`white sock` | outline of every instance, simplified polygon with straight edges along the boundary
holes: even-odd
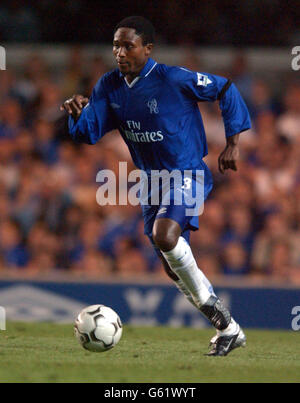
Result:
[[[221,331],[217,330],[218,337],[219,336],[229,336],[234,335],[239,332],[239,326],[231,316],[231,320],[229,325],[225,329]]]
[[[208,287],[206,282],[204,280],[205,276],[198,268],[190,247],[186,241],[183,237],[179,237],[178,242],[174,249],[170,251],[166,252],[161,251],[161,252],[171,268],[176,274],[185,286],[189,292],[192,297],[193,301],[197,308],[199,308],[210,298],[211,294]]]
[[[178,289],[185,295],[189,302],[197,308],[197,307],[194,301],[192,296],[186,287],[181,279],[180,279],[176,281],[175,280],[175,284]]]
[[[183,293],[190,303],[196,307],[198,310],[198,308],[195,303],[191,294],[181,279],[177,279],[179,280],[174,281],[176,286],[179,290],[179,291]],[[213,288],[211,284],[202,271],[198,268],[202,277],[202,279],[204,283],[205,284],[212,295],[216,296],[214,292]]]

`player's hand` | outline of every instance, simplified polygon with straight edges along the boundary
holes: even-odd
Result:
[[[239,150],[237,146],[238,145],[227,145],[223,151],[220,155],[218,159],[219,170],[223,175],[225,171],[225,170],[230,169],[237,171],[237,162],[239,155]]]
[[[78,95],[73,95],[73,97],[67,100],[61,105],[60,110],[62,111],[64,110],[76,120],[79,118],[82,111],[89,101],[86,97],[76,94]]]

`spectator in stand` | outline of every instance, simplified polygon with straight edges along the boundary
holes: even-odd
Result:
[[[14,268],[25,268],[29,260],[28,252],[26,248],[22,243],[21,235],[19,230],[16,224],[12,221],[7,220],[0,224],[0,251],[3,263],[6,267]]]
[[[285,110],[283,114],[278,118],[277,127],[278,131],[284,136],[287,137],[290,142],[294,143],[300,136],[300,83],[292,82],[287,88],[284,95],[284,104]]]
[[[0,142],[1,138],[10,139],[16,138],[23,124],[23,116],[21,106],[17,100],[13,98],[8,98],[0,107]]]
[[[79,276],[85,278],[92,279],[100,281],[112,275],[113,269],[113,264],[110,258],[97,250],[92,249],[87,251],[79,262],[74,263],[71,268],[72,272],[72,275]]]
[[[59,106],[61,97],[61,93],[60,89],[56,83],[46,80],[41,83],[39,87],[39,92],[35,104],[35,110],[32,112],[35,114],[35,118],[38,119],[43,120],[54,123],[56,121],[62,116],[61,112],[59,110]]]
[[[227,229],[223,233],[222,237],[221,242],[225,250],[231,243],[237,243],[243,249],[246,256],[246,265],[249,266],[249,261],[252,250],[254,238],[254,232],[252,226],[252,219],[251,212],[247,208],[244,207],[240,208],[236,208],[230,211],[228,215]]]
[[[147,263],[145,258],[142,254],[140,250],[135,246],[133,241],[128,237],[123,237],[116,245],[116,273],[121,277],[127,277],[131,276],[138,277],[142,274],[143,275],[147,274]]]
[[[16,96],[15,87],[16,83],[16,79],[15,75],[12,71],[8,70],[2,70],[0,76],[0,106],[6,99],[10,98],[14,98]]]
[[[80,83],[80,86],[85,94],[91,94],[92,91],[94,87],[97,82],[101,77],[103,75],[107,72],[108,68],[103,59],[100,55],[94,57],[92,61],[89,64],[89,71],[87,75],[83,77],[83,78]]]
[[[300,253],[299,248],[300,234],[299,230],[294,230],[290,228],[289,223],[285,216],[280,213],[274,213],[267,216],[262,230],[255,241],[252,258],[253,269],[261,273],[270,275],[275,274],[280,276],[288,267],[298,267],[300,270]],[[281,271],[279,270],[280,262],[284,262],[284,266]],[[278,258],[278,262],[276,262],[276,255]]]
[[[249,101],[249,109],[252,119],[256,120],[257,117],[261,114],[270,112],[276,114],[279,112],[279,106],[272,96],[271,90],[268,84],[265,80],[257,79],[253,81],[251,88],[251,93]]]
[[[46,164],[53,165],[57,161],[58,143],[55,137],[55,131],[54,124],[45,120],[40,119],[36,121],[33,128],[34,132],[35,146],[35,150],[37,154]]]
[[[251,96],[251,91],[253,87],[253,79],[250,72],[246,55],[240,52],[235,55],[232,61],[231,69],[230,67],[231,76],[237,87],[241,93],[246,102],[250,104]]]
[[[83,65],[84,55],[80,46],[75,46],[70,49],[70,52],[68,62],[62,82],[63,89],[62,90],[63,97],[67,96],[71,93],[75,93],[81,90],[80,85],[81,80],[83,75]]]
[[[229,241],[223,251],[221,259],[222,263],[222,270],[225,275],[231,275],[236,276],[245,275],[249,273],[250,269],[248,262],[247,253],[242,243],[238,241]]]

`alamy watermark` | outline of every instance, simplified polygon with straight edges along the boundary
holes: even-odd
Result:
[[[294,71],[296,71],[300,70],[300,46],[294,46],[291,53],[293,55],[295,55],[295,57],[293,57],[291,62],[291,66]]]
[[[0,46],[0,70],[6,70],[6,51],[4,47]]]
[[[0,306],[0,331],[2,330],[6,330],[6,312],[4,307]]]
[[[300,329],[300,306],[295,306],[292,308],[291,315],[292,315],[295,317],[292,319],[291,326],[294,331],[299,331]]]
[[[180,206],[182,205],[186,207],[185,212],[186,216],[198,216],[203,213],[204,205],[204,170],[174,170],[170,171],[166,170],[152,170],[148,172],[141,170],[133,170],[128,174],[127,162],[119,162],[119,168],[118,181],[115,172],[108,169],[99,171],[96,177],[96,182],[101,184],[97,191],[96,196],[97,203],[102,206],[109,205],[125,205],[129,204],[134,206],[141,205],[161,206],[166,207],[171,205]]]

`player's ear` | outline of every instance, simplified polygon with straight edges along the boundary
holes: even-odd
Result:
[[[153,43],[148,43],[145,47],[145,55],[148,56],[151,54],[153,47]]]

